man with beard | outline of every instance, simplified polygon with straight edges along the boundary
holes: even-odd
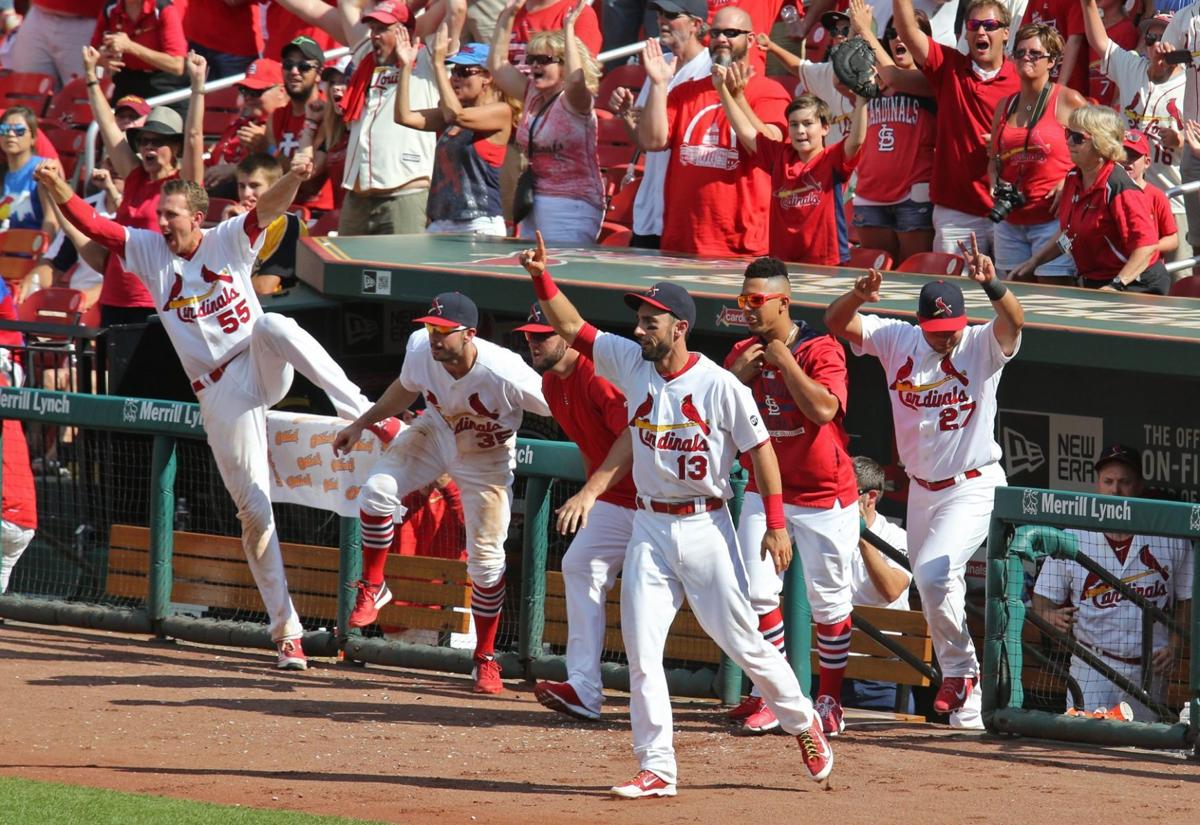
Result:
[[[290,42],[281,52],[281,64],[283,75],[283,86],[291,103],[275,110],[270,119],[267,132],[268,152],[274,155],[287,167],[291,158],[300,147],[306,120],[308,103],[321,97],[318,79],[324,64],[324,53],[318,44],[309,37],[301,36]],[[314,179],[319,181],[315,187],[302,186],[297,196],[296,205],[323,211],[333,208],[332,184],[319,167],[314,172]]]
[[[648,39],[643,56],[649,88],[638,128],[639,143],[644,151],[671,150],[665,181],[661,249],[713,256],[758,256],[767,253],[771,179],[769,172],[743,158],[710,77],[703,77],[669,88],[673,72],[664,59],[659,39]],[[752,26],[749,14],[736,6],[725,6],[715,14],[709,34],[709,51],[713,63],[746,65]],[[778,85],[757,75],[745,87],[748,115],[760,133],[774,140],[781,140],[786,130],[784,111],[790,100]]]
[[[383,578],[386,558],[394,539],[394,522],[406,513],[400,499],[448,472],[461,491],[467,539],[468,569],[472,586],[472,613],[476,630],[474,689],[476,693],[497,694],[503,691],[499,664],[495,658],[495,641],[505,594],[505,544],[510,516],[516,437],[524,411],[548,417],[551,413],[542,395],[539,376],[515,353],[477,337],[478,309],[468,297],[455,291],[435,296],[427,313],[414,322],[424,325],[409,337],[400,374],[371,408],[338,434],[333,445],[336,452],[347,452],[356,444],[364,428],[405,411],[422,394],[427,407],[396,440],[395,447],[382,455],[359,493],[363,556],[362,577],[349,627],[365,627],[376,621],[379,609],[393,598]]]
[[[677,775],[670,701],[663,662],[666,639],[675,615],[685,596],[700,626],[758,685],[783,730],[797,737],[806,771],[813,780],[823,781],[832,770],[834,759],[819,718],[782,654],[763,637],[744,589],[733,522],[725,501],[732,496],[729,474],[735,451],[749,452],[764,503],[767,525],[760,546],[761,558],[770,556],[778,573],[791,561],[791,544],[785,528],[779,465],[751,394],[733,375],[699,354],[688,350],[686,339],[696,320],[693,298],[680,285],[665,281],[624,297],[627,305],[637,312],[636,341],[602,332],[585,322],[571,302],[557,288],[546,269],[546,250],[540,239],[537,247],[520,255],[548,322],[568,344],[595,362],[596,370],[636,403],[629,426],[633,434],[633,476],[639,495],[623,571],[621,598],[622,633],[629,664],[631,726],[639,771],[628,781],[610,788],[620,798],[676,796]]]
[[[706,30],[707,6],[705,0],[657,0],[651,4],[657,15],[660,42],[672,52],[671,68],[673,73],[667,87],[668,92],[684,82],[710,77],[712,60],[702,40]],[[660,244],[663,216],[663,187],[670,156],[669,150],[647,153],[642,179],[633,205],[632,247],[658,249]],[[624,86],[616,88],[609,103],[610,108],[622,118],[632,138],[637,140],[637,123],[650,91],[650,84],[645,84],[635,102],[632,90]]]
[[[271,502],[265,418],[267,409],[284,397],[297,370],[326,393],[339,415],[348,418],[367,408],[368,401],[321,345],[292,319],[275,313],[264,313],[250,282],[251,270],[264,238],[264,228],[285,212],[302,180],[311,173],[311,162],[302,154],[289,172],[259,198],[251,211],[202,230],[209,199],[200,184],[175,178],[164,181],[157,207],[157,231],[129,228],[99,216],[74,193],[55,164],[43,163],[34,175],[73,226],[123,260],[148,291],[197,397],[208,441],[222,481],[237,506],[245,555],[268,614],[270,635],[277,645],[276,668],[302,671],[308,666],[301,642],[303,628],[289,595]],[[399,430],[398,420],[380,421],[372,431],[386,444]]]
[[[597,375],[591,359],[570,348],[546,321],[539,305],[534,303],[526,323],[514,331],[524,333],[535,370],[542,375],[542,392],[555,420],[580,449],[589,478],[582,490],[558,509],[558,529],[564,534],[579,530],[563,558],[561,567],[568,615],[567,682],[540,681],[535,685],[535,696],[543,705],[566,715],[589,720],[599,719],[603,696],[600,661],[607,626],[606,597],[621,569],[631,533],[637,495],[629,471],[632,465],[632,447],[625,397],[611,383]]]

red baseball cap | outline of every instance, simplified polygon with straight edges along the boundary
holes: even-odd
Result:
[[[276,60],[268,58],[261,58],[256,60],[247,68],[244,79],[237,85],[254,90],[264,90],[283,83],[282,65]]]
[[[550,334],[554,333],[554,328],[548,324],[539,303],[535,302],[531,307],[526,324],[518,327],[513,331],[518,332],[525,332],[533,334]]]
[[[362,16],[363,20],[375,20],[385,25],[391,25],[396,23],[405,24],[409,21],[409,10],[407,5],[389,0],[384,0],[376,4],[374,10]]]
[[[1142,131],[1134,129],[1126,132],[1123,145],[1126,150],[1133,151],[1144,157],[1149,155],[1150,151],[1147,137]]]
[[[143,117],[148,116],[152,108],[143,97],[135,95],[126,95],[117,100],[113,108],[114,112],[122,108],[128,108],[134,111],[138,117]]]

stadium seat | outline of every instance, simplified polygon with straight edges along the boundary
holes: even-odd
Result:
[[[960,276],[965,268],[966,261],[960,256],[948,253],[934,252],[923,252],[914,254],[900,264],[895,271],[901,272],[951,276]]]
[[[795,75],[764,75],[765,79],[774,83],[780,87],[790,100],[797,95],[796,88],[799,81]]]
[[[340,216],[340,210],[332,210],[325,213],[318,218],[310,225],[309,230],[310,236],[325,236],[331,233],[336,234]]]
[[[88,100],[86,81],[80,76],[68,82],[54,95],[46,112],[46,118],[59,121],[64,124],[80,126],[90,123],[93,118]],[[107,98],[111,96],[112,82],[107,78],[103,78],[101,88]],[[83,116],[80,106],[87,108],[87,115]],[[83,120],[75,120],[76,116],[86,118]]]
[[[620,119],[609,116],[599,118],[597,142],[597,152],[598,164],[602,170],[615,166],[632,162],[635,154],[636,148],[631,137]]]
[[[36,73],[11,72],[0,76],[0,100],[5,108],[20,105],[31,109],[39,119],[45,113],[55,87],[55,80],[48,75]]]
[[[240,112],[240,96],[236,85],[205,94],[205,104],[206,110]]]
[[[862,269],[890,269],[893,261],[886,251],[871,248],[855,247],[850,250],[850,256],[846,266]]]
[[[613,234],[628,230],[630,228],[625,225],[609,221],[603,221],[598,238],[601,243]]]
[[[79,158],[83,154],[86,143],[86,132],[58,125],[43,125],[43,132],[47,138],[58,152],[64,175],[74,188],[77,184],[75,177]]]
[[[78,323],[82,315],[81,309],[85,294],[78,290],[62,287],[52,287],[39,290],[27,296],[18,308],[19,321],[26,322],[47,323],[73,325]]]
[[[637,191],[640,187],[642,179],[638,177],[618,190],[610,200],[605,217],[605,221],[631,227],[633,218],[633,206]]]
[[[21,282],[37,262],[49,245],[49,238],[44,232],[26,229],[12,229],[0,232],[0,274],[16,292],[14,287]]]
[[[210,110],[206,108],[203,119],[203,131],[206,137],[215,139],[222,135],[229,124],[238,117],[238,113],[225,110]]]
[[[623,227],[618,230],[613,231],[609,234],[600,240],[600,245],[604,246],[623,247],[628,247],[632,236],[632,230]]]
[[[598,108],[607,109],[611,97],[616,88],[623,86],[630,88],[636,97],[645,82],[646,74],[643,66],[639,64],[627,63],[610,69],[601,79],[596,98]]]
[[[1168,295],[1176,297],[1187,297],[1200,298],[1200,276],[1192,275],[1181,279],[1170,286]]]

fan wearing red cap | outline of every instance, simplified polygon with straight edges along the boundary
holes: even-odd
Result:
[[[279,61],[261,57],[249,66],[243,79],[236,87],[240,95],[241,109],[238,116],[227,124],[206,158],[205,185],[211,196],[236,198],[236,166],[252,153],[265,153],[268,147],[267,123],[272,113],[286,104],[287,96],[283,89],[283,75]]]
[[[987,324],[968,327],[964,296],[957,282],[938,280],[924,284],[917,304],[917,327],[905,321],[858,312],[863,305],[879,301],[883,275],[874,269],[856,281],[853,290],[836,299],[824,312],[827,329],[848,341],[856,355],[872,355],[880,359],[888,383],[898,456],[912,483],[908,489],[908,545],[913,572],[944,680],[932,706],[939,713],[955,713],[950,723],[965,727],[983,727],[980,717],[979,666],[965,616],[965,563],[987,536],[995,487],[1005,484],[1001,449],[994,436],[997,390],[1003,368],[1019,351],[1024,315],[1020,302],[997,276],[992,260],[980,252],[972,234],[970,246],[961,248],[969,262],[969,279],[980,285],[996,314]]]
[[[567,680],[563,682],[539,681],[535,686],[535,697],[548,708],[576,718],[599,719],[603,698],[600,664],[607,624],[606,597],[621,569],[631,534],[637,494],[629,471],[632,466],[632,445],[625,397],[609,381],[597,375],[593,361],[573,348],[548,324],[538,302],[533,304],[526,323],[515,329],[526,338],[534,370],[542,375],[542,391],[555,419],[566,434],[580,449],[589,478],[583,489],[558,509],[558,528],[562,534],[576,533],[561,563],[569,626],[566,656]]]
[[[791,542],[785,529],[779,464],[751,392],[729,372],[686,346],[696,320],[695,301],[681,285],[666,280],[624,297],[636,315],[635,340],[599,331],[587,323],[546,272],[547,251],[539,233],[537,247],[520,254],[548,323],[571,347],[594,361],[597,374],[611,381],[628,400],[633,441],[633,477],[637,490],[637,508],[622,573],[621,626],[630,669],[630,713],[638,772],[628,781],[610,789],[615,797],[634,798],[677,795],[677,768],[672,739],[670,698],[663,669],[663,644],[683,594],[704,630],[756,684],[784,731],[797,737],[807,771],[816,782],[828,777],[834,758],[815,711],[781,652],[763,637],[735,560],[739,555],[735,530],[726,502],[732,494],[728,477],[736,452],[749,453],[766,511],[766,528],[758,549],[780,573],[791,562]]]
[[[1168,258],[1178,249],[1180,241],[1178,227],[1171,205],[1163,190],[1146,180],[1146,173],[1151,163],[1149,142],[1146,135],[1141,131],[1134,129],[1126,132],[1123,144],[1126,156],[1124,166],[1134,184],[1141,188],[1149,204],[1159,235],[1158,250],[1161,255]]]
[[[472,588],[471,608],[476,632],[474,691],[495,695],[503,691],[500,665],[495,656],[495,641],[505,594],[505,542],[511,513],[516,437],[524,412],[545,416],[552,415],[542,394],[540,377],[516,353],[477,337],[478,310],[471,298],[458,292],[445,292],[433,298],[426,313],[413,321],[421,326],[409,337],[401,371],[376,404],[338,434],[333,445],[336,452],[350,451],[366,428],[385,417],[404,414],[419,396],[424,398],[425,413],[416,417],[379,459],[359,493],[363,562],[356,602],[348,623],[351,628],[375,624],[380,611],[393,597],[384,580],[385,561],[394,539],[396,521],[406,514],[400,500],[448,472],[460,491],[466,529],[468,565]]]

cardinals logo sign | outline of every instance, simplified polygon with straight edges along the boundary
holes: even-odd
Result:
[[[640,442],[654,449],[690,452],[707,451],[709,446],[705,437],[711,434],[710,425],[697,406],[691,393],[685,396],[680,403],[679,412],[685,420],[677,423],[652,423],[650,418],[654,405],[654,399],[652,393],[648,393],[645,399],[637,408],[628,425],[636,430]],[[684,439],[676,431],[696,428],[700,431]]]

